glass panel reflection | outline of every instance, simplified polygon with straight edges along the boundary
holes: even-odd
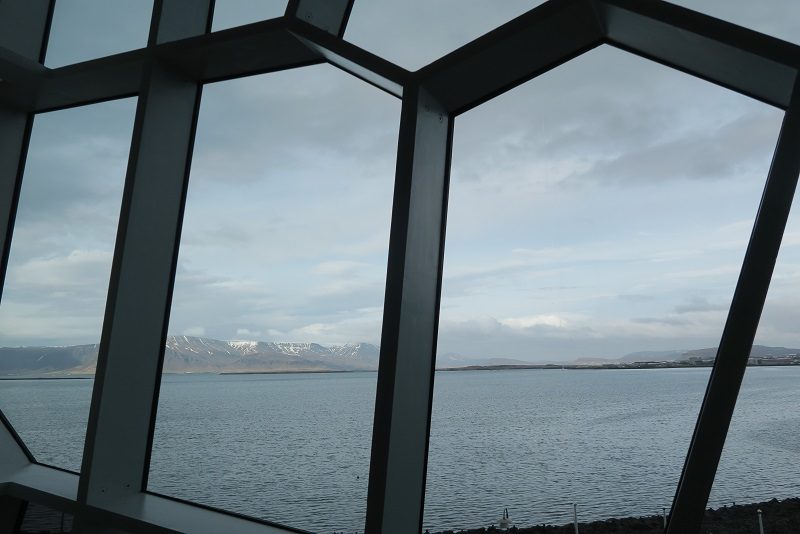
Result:
[[[77,471],[80,466],[98,347],[100,339],[136,102],[133,98],[39,115],[35,119],[20,197],[0,311],[0,377],[17,379],[4,382],[0,391],[0,406],[38,461]]]
[[[45,62],[47,66],[53,68],[145,47],[148,39],[153,4],[152,0],[64,0],[55,2],[55,7]]]
[[[149,482],[149,490],[313,531],[351,531],[363,529],[391,210],[399,101],[328,65],[208,85],[204,90],[172,307]]]
[[[719,341],[782,118],[779,110],[605,46],[593,51],[456,119],[437,363],[438,369],[471,366],[477,370],[437,371],[431,431],[425,526],[433,530],[486,527],[497,523],[506,507],[519,528],[544,523],[570,523],[577,502],[579,521],[657,514],[670,507],[704,391],[715,347]]]

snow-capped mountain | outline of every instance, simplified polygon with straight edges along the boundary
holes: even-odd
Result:
[[[376,369],[379,358],[379,348],[374,345],[366,343],[359,343],[355,344],[348,344],[337,346],[331,346],[330,349],[337,359],[345,361],[354,361],[373,362]]]
[[[361,343],[327,347],[316,343],[300,343],[248,341],[225,341],[202,337],[184,336],[168,336],[165,346],[164,371],[176,373],[198,372],[270,372],[376,370],[378,362],[379,347],[366,343]],[[96,364],[98,344],[60,347],[12,347],[0,348],[0,376],[40,376],[94,374]]]
[[[377,370],[377,347],[366,343],[345,346],[353,348],[347,351],[348,357],[343,357],[339,346],[329,347],[314,343],[271,342],[255,341],[223,341],[207,338],[184,336],[169,336],[166,345],[164,369],[167,372],[258,372],[330,370]]]

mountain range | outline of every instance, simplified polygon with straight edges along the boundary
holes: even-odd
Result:
[[[379,347],[368,343],[362,343],[328,346],[312,343],[279,343],[256,341],[223,341],[209,338],[186,336],[169,336],[166,341],[164,360],[164,373],[220,373],[330,371],[376,370],[379,357]],[[97,360],[98,344],[51,347],[0,347],[0,376],[43,376],[88,375],[94,374]]]
[[[163,368],[165,373],[232,373],[321,372],[377,370],[379,358],[379,347],[369,343],[359,343],[327,346],[315,343],[268,342],[260,341],[225,341],[202,337],[184,336],[167,336]],[[98,344],[88,345],[29,347],[0,347],[0,377],[51,377],[93,375],[96,367]],[[692,358],[713,359],[716,354],[716,347],[691,350],[644,351],[631,353],[617,359],[583,358],[569,362],[556,362],[583,365],[614,363],[678,361]],[[506,358],[469,358],[453,353],[444,353],[437,356],[436,367],[440,369],[476,366],[512,366],[529,365],[533,362]],[[753,358],[783,357],[800,353],[800,349],[754,345],[751,352]]]

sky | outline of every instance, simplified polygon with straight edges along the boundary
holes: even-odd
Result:
[[[706,348],[718,344],[782,119],[780,110],[609,47],[600,48],[456,118],[438,353],[554,362],[589,357],[617,358],[633,351]],[[204,89],[189,188],[169,333],[242,340],[379,343],[400,101],[330,66],[323,65],[208,85]],[[90,344],[99,340],[136,100],[127,99],[40,115],[35,121],[0,313],[0,346]],[[449,0],[390,2],[357,0],[344,39],[414,70],[542,2]],[[46,65],[55,67],[145,45],[151,3],[127,0],[93,3],[77,0],[57,6]],[[792,214],[756,343],[799,347],[800,219]],[[685,2],[680,4],[786,39],[800,35],[800,5],[792,0]],[[217,2],[214,30],[280,14],[283,2]]]

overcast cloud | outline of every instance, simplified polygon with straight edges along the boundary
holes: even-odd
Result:
[[[439,353],[544,360],[620,356],[633,351],[707,347],[718,344],[783,114],[776,109],[611,48],[601,47],[456,119]],[[332,343],[379,342],[400,102],[332,67],[318,66],[206,86],[204,90],[170,324],[171,333],[221,338]],[[0,345],[96,343],[99,337],[135,105],[131,99],[43,115],[35,123],[0,315]],[[416,1],[356,3],[346,38],[413,70],[541,2]],[[798,292],[800,288],[800,221],[793,214],[756,342],[800,348]],[[687,2],[682,3],[785,38],[799,34],[800,6],[792,0],[757,3],[739,1]],[[72,13],[55,13],[50,66],[118,51],[110,35],[87,41],[60,28],[57,21],[80,17],[81,1]],[[141,46],[147,33],[142,3],[117,0],[115,16],[131,11],[115,32],[128,47]],[[217,29],[259,16],[244,7],[219,1]],[[458,24],[446,21],[457,12]]]

